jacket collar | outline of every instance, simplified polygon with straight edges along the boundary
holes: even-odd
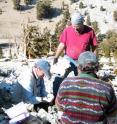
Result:
[[[32,68],[32,73],[35,78],[38,79],[39,78],[33,69]]]
[[[84,72],[78,75],[80,76],[77,77],[81,77],[94,78],[98,78],[96,74],[94,73],[84,73]]]

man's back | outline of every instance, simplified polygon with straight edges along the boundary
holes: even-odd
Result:
[[[59,92],[56,99],[58,106],[60,106],[64,113],[63,112],[62,121],[66,124],[80,124],[84,123],[93,124],[98,122],[102,123],[106,123],[105,117],[107,114],[115,109],[114,106],[116,107],[116,98],[114,94],[114,92],[110,84],[108,84],[99,80],[95,78],[83,77],[74,77],[72,78],[68,78],[63,81],[60,87]]]

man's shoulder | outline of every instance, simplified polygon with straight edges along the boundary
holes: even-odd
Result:
[[[27,68],[22,69],[22,71],[21,75],[27,76],[31,74],[32,69],[31,69],[27,67]]]
[[[111,85],[110,83],[105,81],[98,78],[93,79],[97,81],[95,82],[98,82],[102,84]]]
[[[22,83],[23,82],[26,80],[31,80],[32,75],[31,70],[30,68],[26,68],[24,69],[23,69],[21,74],[19,75],[18,80],[18,81]]]
[[[76,80],[80,78],[77,76],[72,76],[74,77],[68,77],[64,79],[66,80]]]
[[[99,86],[100,87],[102,88],[100,89],[108,89],[108,90],[112,88],[112,85],[108,82],[106,82],[100,79],[94,78],[96,79],[91,79],[93,83],[94,81],[95,85]]]
[[[113,86],[108,82],[106,82],[100,79],[96,78],[80,77],[76,76],[74,77],[67,77],[66,80],[65,78],[63,82],[82,82],[83,80],[84,83],[88,83],[86,82],[90,83],[100,86],[103,88],[105,88],[105,87],[109,89]]]
[[[93,28],[87,25],[84,25],[84,30],[90,32],[88,31],[93,31]]]
[[[74,30],[73,26],[71,25],[66,27],[65,26],[64,31]]]
[[[80,78],[78,76],[74,76],[72,77],[68,77],[63,80],[63,84],[64,83],[70,82],[68,83],[73,82],[79,81]]]

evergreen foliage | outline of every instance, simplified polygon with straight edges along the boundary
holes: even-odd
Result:
[[[103,7],[104,6],[100,6],[100,11],[105,11],[107,9],[103,8]]]
[[[60,35],[64,29],[67,25],[67,24],[70,19],[69,7],[68,9],[67,7],[67,9],[63,11],[63,19],[57,23],[55,30],[55,34],[54,41],[53,40],[54,46],[53,44],[54,48],[55,50],[58,44],[58,40]]]
[[[115,21],[117,22],[117,9],[115,12],[114,10],[113,16]]]
[[[13,58],[12,53],[11,47],[9,50],[9,58],[12,59]]]
[[[91,3],[89,7],[90,7],[90,9],[96,8],[95,7],[95,5],[94,7]]]
[[[90,27],[91,23],[90,16],[88,14],[86,22],[88,26],[89,25]]]
[[[2,13],[2,9],[0,7],[0,16]]]
[[[80,0],[70,0],[72,4],[73,3],[78,2]]]
[[[36,26],[27,26],[24,30],[25,39],[24,42],[26,46],[26,54],[27,58],[32,58],[41,57],[45,55],[47,55],[47,54],[49,51],[49,40],[50,34],[48,30],[47,31],[47,27],[44,31],[43,34],[41,33],[40,32]]]
[[[93,28],[96,33],[96,35],[99,31],[98,22],[96,21],[92,22],[91,24]]]
[[[20,4],[21,0],[12,0],[14,5],[14,9],[19,10],[21,10],[21,5]]]
[[[24,0],[24,3],[27,5],[31,4],[31,1],[33,0]]]
[[[84,8],[84,6],[83,2],[80,2],[79,4],[79,8],[82,9]]]
[[[70,20],[70,14],[68,9],[67,9],[63,11],[63,19],[56,25],[55,32],[53,36],[51,36],[50,31],[46,28],[45,28],[43,33],[41,33],[41,31],[35,26],[27,26],[24,30],[24,42],[26,46],[26,54],[27,58],[35,58],[40,57],[47,56],[48,53],[50,48],[50,44],[49,42],[51,39],[51,50],[54,51],[55,51],[58,45],[58,40],[61,32],[62,32],[66,25],[68,20]]]
[[[40,19],[47,18],[51,17],[52,11],[51,5],[51,1],[49,0],[45,0],[41,1],[39,0],[37,4],[37,19]]]
[[[1,47],[0,50],[0,58],[3,58],[3,52]]]
[[[106,41],[102,41],[104,42],[101,42],[99,47],[101,48],[103,52],[105,57],[110,57],[110,46],[108,42]]]
[[[113,52],[113,54],[116,60],[117,58],[117,33],[114,31],[108,31],[106,35],[106,39],[105,37],[106,40],[102,41],[104,42],[101,42],[99,46],[102,50],[105,56],[109,57],[111,52],[112,54]]]
[[[46,28],[45,28],[43,33],[41,33],[41,31],[35,26],[27,26],[24,30],[24,43],[26,47],[26,52],[25,50],[27,58],[34,58],[38,57],[47,56],[48,53],[50,49],[50,40],[51,42],[51,50],[54,51],[56,50],[58,44],[58,40],[61,32],[62,32],[66,25],[68,20],[70,20],[70,15],[68,7],[67,9],[63,11],[63,18],[56,26],[54,35],[50,34],[50,31]]]
[[[98,40],[98,41],[102,41],[106,38],[106,34],[100,34],[97,36]]]

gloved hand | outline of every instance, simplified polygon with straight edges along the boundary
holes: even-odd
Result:
[[[58,62],[58,58],[55,57],[53,61],[53,65],[57,63]]]

